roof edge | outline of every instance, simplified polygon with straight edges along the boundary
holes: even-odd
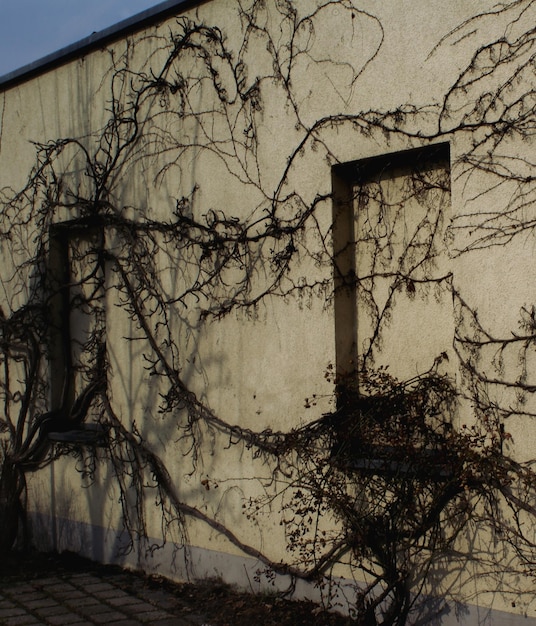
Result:
[[[119,39],[124,35],[133,33],[162,20],[176,13],[178,14],[186,9],[203,4],[206,0],[166,0],[153,7],[145,10],[115,24],[101,31],[96,32],[76,42],[23,66],[0,77],[0,90],[4,90],[28,80],[37,75],[42,74],[96,49]]]

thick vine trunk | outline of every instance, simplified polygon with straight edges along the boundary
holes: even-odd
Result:
[[[21,502],[21,498],[25,489],[25,483],[24,476],[10,460],[7,456],[3,458],[0,468],[0,555],[5,554],[13,548],[19,532],[19,524],[23,518],[23,507]]]

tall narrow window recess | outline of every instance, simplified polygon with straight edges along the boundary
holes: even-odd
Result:
[[[439,373],[436,366],[442,361],[448,366],[454,333],[451,278],[445,233],[450,211],[450,161],[448,143],[339,165],[333,169],[333,217],[336,361],[338,386],[338,410],[334,417],[335,439],[332,451],[334,460],[352,471],[440,480],[447,480],[454,462],[443,443],[455,404],[452,381]],[[435,466],[430,471],[430,459],[434,459]]]
[[[105,291],[104,226],[96,220],[81,219],[54,225],[51,230],[50,243],[50,282],[51,296],[50,305],[51,333],[50,341],[51,375],[51,401],[54,417],[50,422],[48,429],[50,438],[55,441],[70,441],[65,433],[76,432],[79,439],[84,442],[95,440],[99,432],[98,426],[85,423],[89,408],[96,393],[104,384],[104,370],[101,362],[104,357],[105,343]]]
[[[363,370],[385,368],[397,379],[406,380],[428,371],[440,356],[448,356],[453,339],[453,317],[449,261],[446,247],[445,230],[450,210],[450,159],[448,143],[348,163],[335,167],[333,173],[334,208],[335,304],[337,355],[337,371],[340,376]]]

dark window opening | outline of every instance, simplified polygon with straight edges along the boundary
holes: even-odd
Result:
[[[345,458],[364,471],[398,471],[409,475],[418,465],[417,461],[407,464],[408,453],[419,449],[420,461],[435,454],[439,465],[445,425],[433,413],[440,410],[448,413],[453,390],[435,367],[441,360],[447,364],[454,334],[450,265],[447,251],[446,234],[450,209],[450,156],[448,143],[337,165],[332,169],[336,363],[338,406],[336,417],[334,456]],[[444,458],[445,468],[451,460]]]
[[[49,260],[50,290],[50,361],[51,407],[76,420],[72,413],[74,408],[79,405],[87,409],[82,399],[101,371],[105,347],[105,291],[104,226],[96,219],[81,219],[57,224],[51,228]]]

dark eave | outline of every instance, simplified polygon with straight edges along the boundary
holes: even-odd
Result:
[[[187,9],[202,4],[205,0],[167,0],[101,31],[95,33],[44,57],[0,77],[0,90],[4,90],[15,85],[26,81],[37,75],[42,74],[54,68],[62,65],[74,59],[79,58],[92,51],[103,47],[126,36],[139,31],[174,15],[179,15]]]

